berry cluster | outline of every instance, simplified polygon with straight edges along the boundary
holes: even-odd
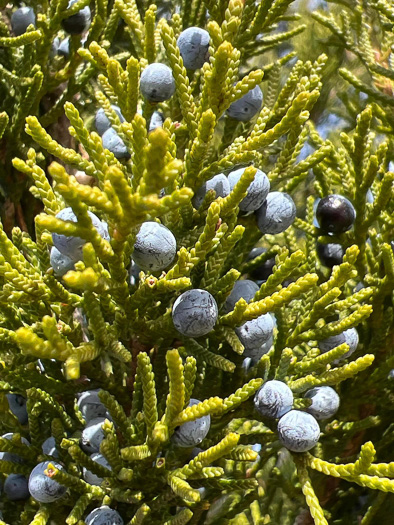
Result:
[[[337,235],[346,232],[353,226],[356,216],[355,210],[351,202],[346,198],[340,195],[332,194],[320,199],[317,203],[315,212],[316,214],[316,225],[321,229],[322,233],[329,235]],[[330,268],[341,263],[344,254],[344,250],[341,244],[337,243],[326,243],[328,244],[317,243],[317,253],[322,264]]]
[[[83,35],[90,27],[92,18],[90,6],[86,6],[70,16],[63,16],[62,21],[62,27],[64,31],[70,35]],[[36,28],[36,15],[32,7],[20,7],[13,12],[10,20],[12,30],[15,36],[23,35],[31,27]],[[68,59],[70,54],[70,38],[68,37],[61,40],[57,35],[52,43],[50,56],[52,58],[56,55],[62,56]],[[66,10],[68,10],[79,0],[69,0]],[[84,44],[84,36],[80,42]]]
[[[13,453],[5,452],[0,452],[0,461],[8,462],[10,472],[5,481],[3,489],[5,494],[10,501],[17,501],[26,500],[31,496],[40,503],[51,503],[61,499],[65,496],[67,488],[50,476],[53,468],[64,471],[62,464],[57,461],[60,457],[55,438],[51,436],[42,442],[42,453],[47,459],[38,463],[31,471],[29,477],[13,472],[13,468],[19,470],[17,466],[25,464],[23,457]],[[79,439],[81,449],[89,456],[91,461],[101,466],[100,472],[110,474],[112,468],[106,457],[100,451],[100,446],[104,439],[103,425],[107,421],[113,421],[106,408],[99,398],[99,390],[86,390],[76,398],[76,405],[85,423]],[[195,447],[201,443],[208,434],[212,418],[208,415],[180,425],[176,428],[171,440],[175,447],[186,448]],[[85,523],[93,525],[109,523],[114,524],[123,524],[123,520],[118,512],[106,506],[102,506],[91,511],[85,519]],[[11,412],[16,416],[21,424],[26,424],[28,416],[25,397],[15,394],[8,394],[8,400]],[[94,486],[101,486],[104,480],[104,476],[91,471],[88,467],[83,467],[82,474],[84,481]],[[30,447],[29,441],[18,434],[8,433],[1,436],[20,446]],[[201,402],[196,399],[190,399],[188,407],[196,405]]]
[[[305,398],[310,399],[312,404],[305,411],[292,409],[293,405],[293,394],[290,388],[282,381],[272,380],[265,383],[255,395],[254,404],[256,409],[263,417],[279,419],[277,428],[280,441],[288,449],[294,452],[306,452],[316,445],[320,436],[320,428],[317,420],[323,420],[332,417],[339,408],[339,397],[333,388],[327,386],[314,388],[305,392]]]

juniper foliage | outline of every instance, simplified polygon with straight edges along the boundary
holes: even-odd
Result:
[[[35,3],[36,27],[15,38],[9,31],[9,4],[0,23],[0,70],[3,111],[0,118],[4,163],[1,179],[4,194],[17,200],[11,174],[19,173],[42,206],[29,233],[28,228],[0,228],[0,430],[14,433],[12,439],[0,438],[0,450],[21,456],[20,463],[0,459],[2,480],[12,473],[28,476],[37,463],[54,459],[42,451],[42,444],[53,435],[62,471],[52,462],[45,473],[67,488],[66,496],[52,504],[39,503],[35,498],[14,502],[1,495],[2,523],[39,525],[64,523],[81,525],[91,510],[105,504],[117,510],[127,524],[305,524],[390,522],[394,484],[392,404],[394,255],[391,243],[394,239],[392,141],[394,12],[389,1],[371,3],[348,0],[306,8],[301,2],[299,15],[289,0],[200,0],[152,3],[140,0],[96,0],[91,6],[94,19],[86,34],[70,36],[69,56],[54,56],[50,49],[56,37],[65,38],[61,21],[89,4],[82,0],[69,7],[67,0]],[[307,410],[311,401],[303,396],[310,388],[327,385],[338,391],[341,405],[334,419],[322,422],[319,443],[307,453],[288,452],[279,440],[276,421],[262,416],[254,409],[253,396],[266,381],[274,379],[287,383],[294,395],[293,409]],[[273,235],[260,233],[255,214],[238,210],[258,169],[268,174],[271,190],[289,193],[297,204],[297,217],[286,231]],[[156,220],[173,232],[177,243],[177,258],[163,272],[136,271],[131,258],[140,223]],[[193,288],[209,291],[220,309],[215,327],[205,336],[195,339],[177,333],[172,320],[172,306],[181,293]],[[97,388],[106,413],[100,450],[110,469],[93,461],[80,444],[85,417],[77,402],[80,393]],[[337,192],[352,201],[357,215],[351,230],[328,236],[314,220],[315,199]],[[155,61],[171,67],[176,87],[175,96],[157,105],[143,99],[138,88],[141,71]],[[182,30],[194,26],[205,28],[210,34],[209,57],[200,70],[186,70],[176,41]],[[275,315],[274,336],[258,359],[247,358],[236,328],[265,314]],[[83,258],[61,277],[55,274],[49,257],[54,234],[83,238]],[[222,308],[235,283],[271,261],[270,270],[249,303],[241,298],[229,313]],[[241,167],[246,168],[230,194],[219,198],[209,190],[197,210],[191,198],[209,178]],[[94,130],[93,115],[101,107],[131,157],[118,160]],[[257,117],[241,123],[226,115],[227,108],[259,85],[265,96]],[[173,437],[179,427],[210,415],[210,430],[197,449],[179,447]],[[360,342],[352,356],[345,341],[323,354],[320,342],[356,326]],[[345,250],[342,262],[329,269],[317,256],[317,243],[337,243]],[[28,421],[22,424],[8,406],[8,393],[25,397]],[[86,212],[91,211],[108,224],[109,237],[99,235]],[[70,124],[67,141],[51,136],[65,117]],[[71,207],[78,222],[66,222],[55,217],[63,207]],[[324,53],[305,52],[305,43],[313,33]],[[338,83],[337,115],[327,116],[333,102],[328,89]],[[164,115],[163,125],[149,132],[150,119],[157,109]],[[84,481],[83,468],[103,480],[99,486]],[[248,255],[255,246],[266,249],[253,259]],[[111,105],[117,105],[125,119],[123,123]],[[191,397],[201,402],[189,406]]]

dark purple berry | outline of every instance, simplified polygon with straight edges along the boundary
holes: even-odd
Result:
[[[91,11],[89,6],[85,6],[85,7],[73,15],[69,17],[62,20],[62,26],[64,30],[68,33],[73,35],[77,35],[81,34],[88,29],[91,23]],[[70,0],[68,4],[68,9],[72,7],[76,2],[78,0]]]
[[[320,227],[324,231],[328,233],[333,233],[337,234],[342,233],[350,229],[354,222],[356,214],[352,203],[346,198],[340,195],[335,194],[329,195],[321,199],[318,204],[316,210],[316,217]]]

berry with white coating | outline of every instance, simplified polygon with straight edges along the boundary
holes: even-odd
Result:
[[[52,238],[54,246],[63,254],[66,255],[75,262],[81,260],[83,253],[83,247],[86,241],[79,237],[69,236],[63,235],[65,234],[52,233]],[[64,221],[77,222],[77,218],[70,206],[61,210],[55,217]],[[105,237],[105,232],[101,221],[96,215],[89,211],[87,212],[92,222],[93,226],[98,232],[101,237]]]
[[[227,115],[236,120],[244,122],[251,120],[260,110],[262,105],[263,99],[263,94],[259,86],[255,86],[255,87],[238,100],[232,103],[227,110]]]
[[[298,410],[291,410],[284,415],[278,422],[278,430],[279,438],[283,445],[289,450],[295,452],[305,452],[313,448],[318,442],[320,435],[320,428],[316,419],[310,414],[306,412]]]
[[[248,212],[256,211],[262,206],[266,199],[270,189],[270,184],[267,175],[262,171],[258,169],[256,172],[254,179],[248,187],[246,196],[239,204],[239,208],[241,211]],[[241,168],[231,172],[228,176],[228,178],[230,185],[230,190],[232,191],[240,179],[246,169],[247,168]]]
[[[100,108],[96,113],[94,121],[95,126],[97,133],[101,136],[111,127],[111,123],[105,113],[104,109]],[[116,113],[121,123],[123,123],[125,120],[118,105],[112,104],[111,106],[112,110]]]
[[[70,55],[70,40],[68,36],[67,38],[63,39],[60,43],[57,50],[57,54],[60,56],[62,56],[68,59]]]
[[[215,300],[209,292],[201,289],[192,289],[180,295],[175,302],[172,309],[172,317],[175,328],[183,335],[189,337],[200,337],[205,335],[211,331],[216,323],[218,315],[218,308]]]
[[[94,418],[87,424],[82,432],[80,443],[81,448],[85,452],[89,454],[96,452],[99,452],[101,444],[105,437],[103,425],[107,418]]]
[[[141,93],[148,101],[153,103],[162,102],[171,98],[175,91],[175,81],[171,69],[163,63],[152,63],[145,68],[141,75],[140,84]]]
[[[75,35],[81,34],[86,31],[89,27],[91,23],[91,11],[89,6],[85,6],[84,8],[79,11],[75,14],[69,17],[62,20],[62,26],[65,31],[70,34]],[[70,0],[68,4],[67,9],[71,8],[78,0]]]
[[[59,470],[64,470],[62,466],[55,462],[46,461],[40,463],[34,467],[30,474],[28,485],[29,491],[32,497],[41,503],[51,503],[63,497],[67,490],[67,488],[59,483],[54,479],[45,474],[44,471],[47,470],[50,464]]]
[[[337,234],[342,233],[350,229],[354,222],[356,215],[355,210],[351,202],[346,198],[337,194],[333,194],[325,197],[320,200],[316,208],[316,218],[320,227],[324,232]]]
[[[237,302],[242,298],[249,303],[253,298],[257,291],[259,290],[259,286],[253,281],[245,279],[236,281],[230,294],[227,298],[223,306],[223,312],[227,313],[233,310]]]
[[[59,37],[55,37],[51,45],[51,47],[49,55],[50,58],[54,58],[58,53],[58,50],[61,42]]]
[[[98,396],[100,389],[96,389],[94,390],[89,390],[82,393],[78,398],[77,405],[82,414],[84,418],[86,423],[88,423],[92,420],[98,418],[105,418],[110,419],[109,415],[106,408]]]
[[[272,418],[279,418],[291,410],[293,405],[293,394],[291,390],[283,381],[272,380],[266,382],[256,393],[254,397],[254,404],[256,409],[262,416]]]
[[[227,197],[230,193],[230,184],[228,178],[222,173],[215,176],[204,183],[196,192],[192,200],[193,206],[197,209],[200,207],[206,195],[209,190],[215,190],[215,197]]]
[[[103,239],[109,242],[110,242],[110,238],[109,229],[108,223],[104,221],[101,221],[102,225],[102,235]]]
[[[69,271],[74,269],[74,264],[75,262],[66,255],[62,254],[55,246],[52,246],[50,253],[50,264],[53,269],[56,276],[61,277],[65,275]]]
[[[114,128],[111,127],[105,131],[102,136],[102,141],[103,147],[112,153],[118,160],[123,159],[130,159],[130,154],[125,144]]]
[[[184,448],[197,446],[204,440],[208,433],[210,428],[211,420],[210,416],[206,415],[193,421],[190,421],[179,426],[175,431],[172,437],[172,441],[178,446]],[[189,402],[188,406],[193,406],[201,402],[200,401],[192,398]]]
[[[337,411],[340,404],[340,400],[339,396],[335,390],[328,386],[324,386],[320,387],[316,387],[307,391],[304,396],[304,397],[312,400],[312,404],[306,408],[306,411],[313,415],[316,419],[321,420],[327,419],[333,416]]]
[[[272,333],[267,341],[262,345],[260,347],[256,348],[245,349],[243,353],[243,357],[251,359],[252,363],[252,364],[256,364],[260,359],[261,357],[269,352],[274,342],[274,338]]]
[[[325,353],[344,343],[348,344],[350,350],[344,354],[339,360],[342,360],[347,358],[354,353],[357,348],[359,342],[359,338],[357,330],[353,327],[337,335],[331,336],[323,340],[319,341],[318,346],[321,352],[321,353]]]
[[[84,520],[86,525],[124,525],[124,521],[120,515],[117,511],[105,505],[91,511],[88,515]]]
[[[207,31],[198,27],[190,27],[181,32],[178,38],[177,43],[180,53],[182,57],[184,66],[188,69],[193,70],[200,69],[209,58],[209,49],[210,37]]]
[[[83,477],[86,482],[92,485],[100,486],[103,480],[104,479],[93,473],[89,470],[83,466]],[[95,453],[89,458],[93,461],[97,463],[111,471],[112,469],[106,458],[102,454],[98,453]],[[110,473],[107,474],[110,475]]]
[[[36,26],[36,17],[33,8],[29,7],[21,7],[14,12],[11,16],[11,25],[13,32],[15,36],[19,36],[25,33],[30,24],[31,25]]]
[[[25,425],[28,421],[28,415],[26,407],[26,398],[21,395],[17,394],[7,394],[6,396],[8,401],[9,407],[12,413],[16,416],[18,420],[21,425]]]
[[[48,455],[53,457],[57,459],[59,458],[59,453],[57,449],[56,448],[56,442],[54,437],[52,436],[51,436],[45,440],[42,445],[42,450],[45,455]]]
[[[366,202],[370,204],[373,204],[375,199],[374,200],[374,196],[371,190],[372,189],[368,189],[366,193]]]
[[[287,193],[279,192],[273,192],[269,193],[265,202],[257,211],[257,225],[260,231],[264,234],[277,234],[283,232],[294,223],[296,215],[296,207],[294,201]]]
[[[25,476],[20,474],[9,474],[6,479],[4,483],[4,492],[8,499],[12,501],[17,501],[26,499],[30,497],[28,486],[28,482]]]
[[[175,237],[171,231],[163,225],[152,221],[147,221],[142,224],[137,235],[132,256],[136,264],[144,270],[155,271],[161,271],[168,267],[174,260],[176,253],[176,241]]]
[[[320,261],[325,267],[331,268],[342,263],[343,258],[345,251],[341,245],[336,243],[326,243],[328,244],[317,243],[317,254]]]
[[[274,324],[271,315],[268,313],[260,316],[255,319],[246,322],[235,329],[236,334],[243,345],[247,350],[259,349],[269,338],[273,333]]]
[[[164,116],[161,112],[157,111],[154,111],[151,117],[148,129],[149,132],[151,132],[158,128],[163,126],[164,120]]]

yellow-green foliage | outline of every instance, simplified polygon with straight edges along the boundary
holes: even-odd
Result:
[[[153,3],[140,0],[95,1],[87,41],[73,35],[69,59],[50,56],[52,40],[62,33],[61,20],[78,10],[64,0],[36,3],[37,28],[14,38],[3,20],[0,24],[0,73],[5,111],[0,113],[0,136],[5,149],[4,189],[14,194],[9,173],[24,174],[32,195],[42,203],[31,232],[0,227],[0,430],[14,433],[13,439],[0,438],[0,451],[20,454],[22,463],[0,459],[2,481],[11,473],[27,475],[38,462],[55,459],[42,453],[42,443],[52,434],[63,470],[50,463],[46,473],[67,488],[66,496],[51,504],[41,504],[33,498],[15,502],[0,496],[4,522],[14,525],[81,524],[91,510],[103,504],[118,510],[127,524],[281,524],[306,523],[310,513],[315,523],[376,523],[379,516],[390,515],[394,482],[392,387],[388,375],[393,365],[394,225],[393,173],[388,166],[393,154],[393,80],[394,11],[390,3],[380,0],[371,9],[354,0],[312,14],[300,3],[304,25],[289,0],[197,0]],[[320,422],[321,440],[309,453],[289,453],[278,439],[277,422],[261,416],[253,407],[254,394],[270,378],[285,382],[294,393],[294,408],[305,411],[311,403],[302,396],[312,387],[330,385],[338,392],[342,403],[334,419]],[[284,233],[263,235],[257,228],[255,215],[238,210],[258,169],[267,173],[273,191],[289,192],[297,204],[297,219]],[[181,335],[174,327],[171,311],[177,296],[193,287],[210,291],[219,306],[219,317],[212,331],[197,339]],[[156,221],[170,228],[177,241],[176,260],[163,272],[135,271],[132,260],[136,234],[144,221]],[[100,388],[99,397],[107,411],[101,450],[112,470],[95,463],[79,445],[85,419],[76,402],[81,392]],[[338,48],[355,54],[337,73],[358,90],[354,97],[342,95],[341,111],[348,119],[342,133],[326,128],[313,116],[329,99],[326,87],[332,85]],[[314,221],[314,199],[336,192],[351,200],[357,213],[353,228],[343,234],[327,236]],[[273,341],[259,360],[246,359],[236,328],[269,312],[276,317]],[[163,62],[173,70],[175,96],[156,105],[143,99],[139,87],[141,73],[152,62]],[[196,72],[186,70],[176,40],[182,30],[195,25],[206,28],[210,36],[209,60]],[[49,265],[54,233],[84,239],[82,259],[60,278]],[[273,268],[249,304],[242,297],[228,314],[221,309],[235,283],[268,262]],[[231,193],[223,198],[209,190],[198,210],[192,204],[193,195],[210,177],[240,167],[247,168]],[[95,132],[92,118],[100,106],[127,148],[131,158],[119,161]],[[225,114],[228,107],[258,85],[265,92],[261,111],[249,122],[237,122]],[[212,419],[209,433],[197,448],[180,448],[172,438],[179,426],[208,415]],[[343,360],[350,348],[345,343],[321,354],[319,342],[356,326],[361,340],[355,353]],[[344,250],[342,263],[328,269],[317,256],[316,243],[340,243]],[[301,33],[306,43],[311,33],[308,59],[295,59],[296,51],[278,55],[276,49]],[[20,423],[7,404],[9,392],[26,397],[28,423]],[[104,238],[94,229],[88,210],[107,223],[109,238]],[[314,55],[313,30],[327,38],[326,52]],[[64,207],[71,207],[79,222],[65,222],[55,216]],[[163,125],[149,132],[150,118],[157,109],[165,115]],[[84,481],[83,468],[104,479],[99,486]],[[251,261],[249,251],[257,245],[267,250]],[[67,144],[49,126],[58,120]],[[126,120],[122,123],[110,104],[117,104]],[[46,97],[55,92],[57,100],[45,109]],[[77,170],[92,178],[87,186]],[[78,0],[78,9],[89,2]]]

